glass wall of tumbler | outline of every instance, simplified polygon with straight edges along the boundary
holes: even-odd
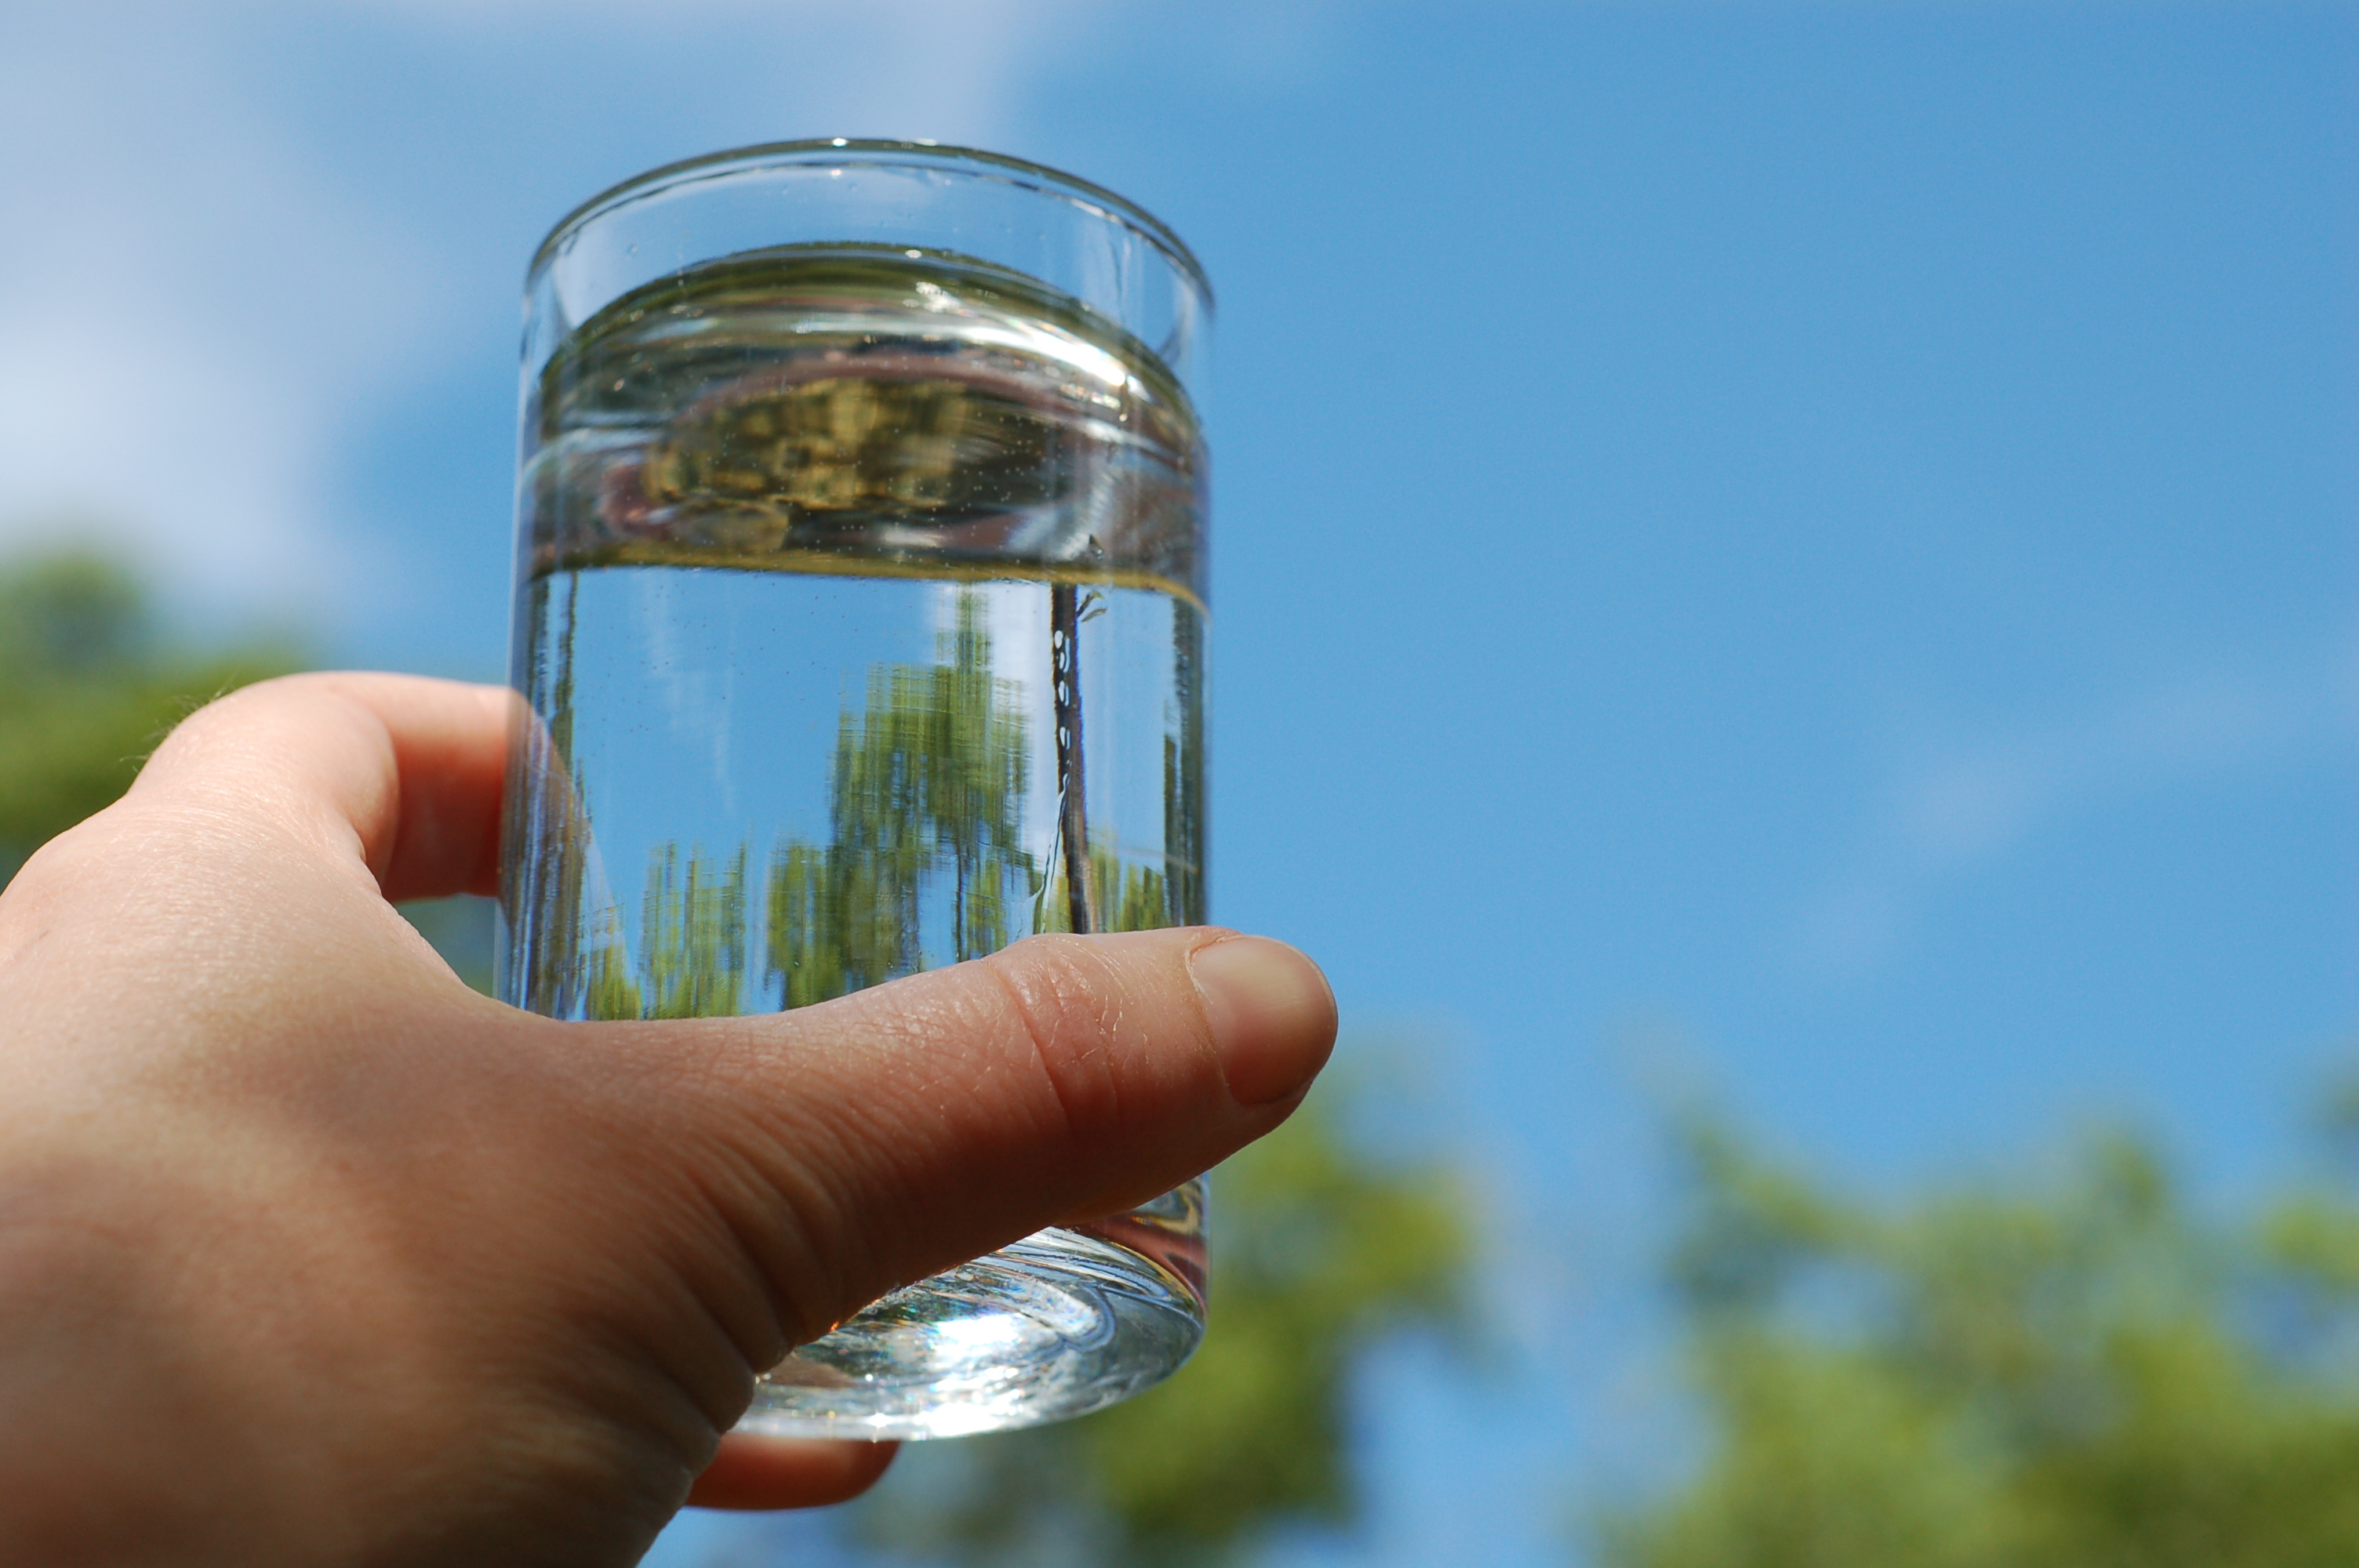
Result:
[[[500,989],[514,1004],[562,1019],[686,1018],[798,1008],[1045,932],[1120,932],[1205,919],[1206,456],[1198,421],[1212,298],[1197,263],[1164,224],[1113,193],[1018,160],[925,145],[834,140],[753,148],[654,171],[590,201],[551,232],[527,277],[513,681],[525,697],[511,751]],[[761,1381],[746,1426],[782,1433],[918,1437],[1011,1427],[1103,1407],[1169,1374],[1201,1336],[1204,1239],[1201,1183],[1136,1210],[1037,1236],[887,1297],[792,1355]]]

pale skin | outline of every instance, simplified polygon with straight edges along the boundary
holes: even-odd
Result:
[[[392,901],[492,888],[508,700],[505,690],[385,676],[322,675],[265,683],[201,709],[161,745],[125,799],[42,849],[0,897],[0,1561],[12,1564],[629,1564],[681,1504],[783,1509],[850,1498],[882,1474],[891,1447],[729,1435],[757,1371],[887,1290],[1049,1224],[1103,1216],[1163,1191],[1283,1121],[1328,1055],[1336,1015],[1318,968],[1285,945],[1212,928],[1028,940],[995,956],[781,1016],[669,1022],[553,1023],[472,993],[395,912]]]

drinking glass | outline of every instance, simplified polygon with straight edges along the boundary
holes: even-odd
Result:
[[[1016,159],[929,144],[836,139],[750,147],[654,170],[590,200],[551,232],[527,274],[512,679],[526,699],[511,745],[501,896],[500,994],[514,1004],[564,1020],[716,1016],[800,1007],[1048,931],[1119,931],[1204,920],[1206,457],[1199,425],[1212,296],[1196,261],[1165,224],[1108,190]],[[1202,1334],[1205,1226],[1200,1181],[1097,1224],[1054,1228],[882,1299],[766,1374],[744,1426],[785,1434],[919,1438],[1019,1426],[1109,1405],[1176,1370]]]

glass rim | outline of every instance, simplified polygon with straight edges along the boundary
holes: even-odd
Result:
[[[603,215],[636,199],[741,168],[824,161],[828,154],[851,154],[864,164],[941,168],[993,179],[1060,199],[1128,227],[1166,254],[1201,297],[1208,312],[1214,305],[1213,292],[1200,261],[1169,225],[1136,203],[1103,186],[1050,167],[989,151],[923,139],[821,137],[751,145],[676,161],[637,174],[592,196],[558,220],[535,251],[526,272],[527,291],[566,238]]]

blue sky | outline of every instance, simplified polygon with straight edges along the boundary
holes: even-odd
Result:
[[[2359,1031],[2355,501],[2359,501],[2358,14],[2341,6],[1169,4],[571,5],[386,0],[351,6],[13,6],[0,25],[0,539],[97,528],[139,552],[192,624],[259,615],[302,626],[339,660],[495,676],[505,644],[517,282],[539,233],[577,200],[647,166],[724,146],[803,134],[924,135],[1034,157],[1125,191],[1172,222],[1202,255],[1221,297],[1216,378],[1214,914],[1300,941],[1329,965],[1352,1022],[1418,1030],[1438,1134],[1475,1152],[1498,1202],[1501,1316],[1524,1370],[1473,1390],[1408,1346],[1370,1374],[1366,1450],[1386,1493],[1365,1541],[1304,1559],[1405,1563],[1555,1561],[1550,1509],[1644,1474],[1674,1411],[1641,1293],[1664,1211],[1658,1107],[1701,1084],[1775,1145],[1862,1183],[2017,1169],[2093,1119],[2154,1127],[2222,1202],[2293,1169],[2302,1105]]]

